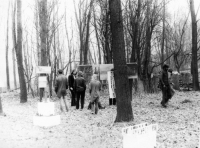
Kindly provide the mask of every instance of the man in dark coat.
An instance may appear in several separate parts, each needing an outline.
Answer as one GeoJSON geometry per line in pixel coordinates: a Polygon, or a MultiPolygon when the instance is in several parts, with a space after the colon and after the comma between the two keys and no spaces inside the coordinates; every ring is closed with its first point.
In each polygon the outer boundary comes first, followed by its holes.
{"type": "Polygon", "coordinates": [[[65,98],[67,93],[68,85],[67,77],[63,74],[63,70],[59,69],[58,71],[58,75],[55,82],[55,91],[57,95],[58,99],[59,97],[60,105],[60,110],[63,111],[62,104],[62,98],[65,105],[66,111],[67,111],[69,110],[66,102],[66,98],[65,98]]]}
{"type": "Polygon", "coordinates": [[[163,68],[160,79],[160,83],[162,84],[160,84],[162,92],[162,99],[161,104],[163,107],[167,107],[166,105],[171,97],[170,86],[169,80],[168,77],[168,70],[169,66],[166,64],[164,64],[162,68],[163,68]]]}
{"type": "Polygon", "coordinates": [[[76,106],[75,94],[74,87],[74,81],[76,73],[76,72],[74,69],[68,77],[69,87],[69,89],[71,93],[71,106],[76,106]]]}
{"type": "Polygon", "coordinates": [[[76,103],[76,109],[79,109],[79,101],[81,98],[81,109],[85,108],[84,107],[85,92],[86,90],[86,82],[84,78],[83,79],[83,74],[80,70],[78,73],[78,77],[75,79],[74,84],[74,88],[76,95],[77,98],[76,103]]]}

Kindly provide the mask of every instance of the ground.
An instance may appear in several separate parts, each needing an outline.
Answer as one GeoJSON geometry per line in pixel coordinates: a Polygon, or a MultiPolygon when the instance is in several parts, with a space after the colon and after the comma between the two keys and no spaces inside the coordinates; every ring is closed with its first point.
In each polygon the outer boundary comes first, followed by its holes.
{"type": "MultiPolygon", "coordinates": [[[[2,99],[3,109],[7,116],[6,117],[0,116],[0,148],[65,148],[63,147],[72,148],[123,148],[121,128],[146,122],[150,124],[154,123],[158,123],[157,142],[157,148],[197,148],[199,143],[200,105],[200,92],[187,91],[189,92],[176,92],[175,96],[171,100],[167,108],[162,108],[160,104],[161,98],[161,93],[146,95],[148,94],[141,93],[133,96],[132,107],[133,107],[134,121],[127,123],[114,123],[116,115],[116,106],[109,106],[107,94],[101,97],[101,101],[107,108],[99,111],[98,115],[91,114],[90,110],[87,110],[88,101],[86,100],[84,110],[75,110],[75,107],[71,107],[69,112],[61,114],[61,123],[60,125],[48,128],[44,128],[33,125],[33,116],[35,116],[37,112],[37,106],[38,98],[31,98],[29,95],[28,103],[20,104],[18,92],[2,93],[2,99]]],[[[58,115],[58,102],[56,101],[56,112],[58,115]]],[[[68,103],[70,104],[70,99],[68,99],[68,103]]]]}

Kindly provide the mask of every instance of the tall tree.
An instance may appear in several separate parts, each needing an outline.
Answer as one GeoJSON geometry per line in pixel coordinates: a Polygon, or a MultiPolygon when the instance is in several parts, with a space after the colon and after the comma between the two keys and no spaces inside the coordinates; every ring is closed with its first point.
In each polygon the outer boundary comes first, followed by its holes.
{"type": "MultiPolygon", "coordinates": [[[[47,0],[40,0],[39,3],[39,16],[40,32],[40,45],[41,53],[40,66],[47,66],[48,64],[47,46],[47,0]]],[[[42,101],[42,98],[44,93],[44,89],[42,88],[40,88],[40,101],[42,101]]]]}
{"type": "Polygon", "coordinates": [[[163,21],[162,32],[162,36],[161,49],[161,68],[163,66],[164,58],[164,49],[165,45],[164,47],[165,43],[165,0],[163,0],[163,21]]]}
{"type": "Polygon", "coordinates": [[[18,67],[18,71],[20,86],[20,103],[24,103],[27,102],[27,91],[25,79],[24,72],[23,62],[22,49],[22,28],[21,11],[21,0],[17,0],[17,43],[16,54],[18,67]]]}
{"type": "Polygon", "coordinates": [[[8,6],[7,19],[7,23],[6,38],[6,69],[7,83],[7,89],[10,90],[10,83],[9,68],[9,59],[8,61],[9,57],[8,59],[9,45],[9,34],[8,36],[9,32],[9,16],[10,2],[9,2],[8,6]]]}
{"type": "Polygon", "coordinates": [[[197,23],[195,11],[194,6],[194,1],[192,0],[190,0],[190,9],[191,13],[192,25],[192,57],[191,68],[193,79],[192,78],[193,84],[193,88],[195,91],[199,90],[199,86],[198,73],[198,67],[197,52],[197,23]]]}
{"type": "Polygon", "coordinates": [[[131,102],[130,98],[129,85],[128,81],[127,70],[125,54],[125,44],[124,40],[123,23],[121,5],[121,1],[119,0],[109,0],[110,14],[111,23],[112,43],[111,47],[113,52],[114,70],[114,76],[116,87],[117,108],[117,114],[115,122],[132,121],[133,119],[133,115],[131,102]]]}
{"type": "Polygon", "coordinates": [[[15,31],[16,27],[16,21],[15,23],[16,16],[15,18],[16,14],[16,1],[15,1],[13,6],[12,17],[12,32],[13,46],[12,53],[13,67],[13,72],[14,80],[14,84],[15,90],[17,88],[16,75],[16,60],[15,62],[16,58],[15,55],[15,51],[17,47],[15,46],[17,45],[16,40],[16,29],[15,31]]]}

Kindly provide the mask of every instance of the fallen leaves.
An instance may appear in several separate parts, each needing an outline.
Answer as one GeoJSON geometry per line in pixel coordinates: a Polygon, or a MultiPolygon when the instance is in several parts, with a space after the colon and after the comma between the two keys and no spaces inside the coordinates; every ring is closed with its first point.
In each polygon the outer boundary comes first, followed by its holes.
{"type": "MultiPolygon", "coordinates": [[[[157,148],[191,148],[198,147],[200,116],[199,112],[200,108],[199,92],[194,92],[191,91],[187,92],[177,92],[170,101],[168,107],[166,108],[161,107],[160,102],[162,97],[161,93],[155,94],[137,94],[133,96],[132,107],[133,107],[134,121],[128,123],[124,122],[120,123],[114,123],[116,115],[116,106],[108,106],[109,100],[107,94],[101,97],[101,103],[106,106],[106,109],[100,110],[97,115],[91,114],[91,110],[87,110],[88,100],[88,96],[86,99],[85,108],[82,110],[76,110],[75,107],[70,107],[70,111],[61,114],[61,123],[60,125],[48,128],[42,128],[33,125],[33,117],[37,112],[37,102],[38,98],[29,98],[27,103],[21,105],[19,102],[18,92],[15,92],[2,94],[3,109],[7,116],[5,117],[0,116],[0,134],[1,132],[0,140],[1,146],[5,148],[15,147],[26,148],[26,147],[41,148],[47,147],[52,148],[60,148],[64,147],[73,148],[122,148],[122,138],[121,129],[124,127],[146,122],[151,124],[158,123],[159,127],[157,135],[157,148]]],[[[59,114],[59,106],[58,101],[54,98],[56,105],[56,113],[59,114]]],[[[68,106],[70,103],[70,99],[68,99],[68,106]]]]}

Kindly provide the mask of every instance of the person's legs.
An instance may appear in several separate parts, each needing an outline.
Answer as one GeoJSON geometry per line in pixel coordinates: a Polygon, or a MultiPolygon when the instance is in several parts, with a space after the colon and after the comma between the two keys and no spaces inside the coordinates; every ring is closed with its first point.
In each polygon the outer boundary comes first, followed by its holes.
{"type": "Polygon", "coordinates": [[[67,113],[69,111],[66,100],[65,96],[63,96],[63,99],[65,106],[67,113]]]}
{"type": "Polygon", "coordinates": [[[163,107],[167,107],[166,104],[166,91],[163,87],[162,94],[162,99],[161,104],[163,107]]]}
{"type": "Polygon", "coordinates": [[[63,97],[59,98],[60,107],[60,111],[63,112],[62,102],[62,98],[63,97]]]}
{"type": "Polygon", "coordinates": [[[99,106],[98,108],[99,97],[95,99],[95,114],[99,113],[98,112],[99,106]]]}
{"type": "Polygon", "coordinates": [[[78,91],[77,94],[75,95],[77,95],[76,108],[77,109],[79,109],[79,106],[80,94],[78,91]]]}
{"type": "Polygon", "coordinates": [[[71,95],[71,106],[75,106],[76,105],[75,96],[75,92],[74,91],[70,89],[71,95]]]}
{"type": "Polygon", "coordinates": [[[92,102],[91,103],[91,111],[93,115],[95,112],[95,105],[94,101],[92,102]]]}
{"type": "Polygon", "coordinates": [[[81,92],[81,109],[85,108],[84,107],[84,104],[85,92],[81,92]]]}

